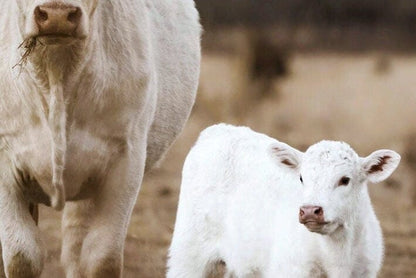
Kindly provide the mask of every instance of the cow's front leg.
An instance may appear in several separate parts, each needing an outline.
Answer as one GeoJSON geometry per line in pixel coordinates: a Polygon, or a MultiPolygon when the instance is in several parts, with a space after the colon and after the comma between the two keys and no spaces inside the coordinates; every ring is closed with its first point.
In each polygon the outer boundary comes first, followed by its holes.
{"type": "Polygon", "coordinates": [[[18,188],[11,183],[7,184],[3,183],[8,178],[2,175],[0,182],[0,217],[1,221],[0,228],[0,236],[2,248],[3,262],[6,275],[8,278],[39,277],[43,269],[44,257],[44,250],[39,231],[29,211],[29,203],[25,201],[22,194],[18,188]]]}
{"type": "Polygon", "coordinates": [[[131,150],[127,151],[126,154],[119,158],[110,169],[93,200],[93,205],[90,209],[89,230],[85,238],[82,246],[80,262],[82,272],[85,277],[121,277],[123,264],[123,257],[124,245],[129,221],[133,209],[143,176],[144,169],[145,147],[142,147],[142,152],[131,150]]]}
{"type": "Polygon", "coordinates": [[[62,246],[61,261],[64,267],[66,276],[68,278],[82,278],[80,270],[80,259],[83,242],[85,237],[88,233],[90,220],[91,208],[93,208],[91,200],[81,200],[83,201],[69,202],[65,205],[62,223],[62,231],[63,237],[62,246]]]}
{"type": "Polygon", "coordinates": [[[6,278],[4,270],[4,266],[2,258],[2,252],[1,243],[0,245],[0,278],[6,278]]]}

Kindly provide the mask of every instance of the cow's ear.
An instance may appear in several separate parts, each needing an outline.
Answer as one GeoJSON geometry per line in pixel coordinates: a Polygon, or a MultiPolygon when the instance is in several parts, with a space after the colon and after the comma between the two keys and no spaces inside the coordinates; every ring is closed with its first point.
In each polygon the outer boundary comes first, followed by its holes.
{"type": "Polygon", "coordinates": [[[269,148],[269,152],[274,160],[278,163],[282,165],[296,170],[299,169],[302,159],[303,153],[292,147],[284,143],[278,142],[271,144],[269,148]]]}
{"type": "Polygon", "coordinates": [[[382,181],[389,177],[397,167],[399,163],[401,158],[399,154],[391,150],[379,150],[374,152],[368,156],[362,159],[362,167],[368,180],[373,183],[377,183],[382,181]]]}

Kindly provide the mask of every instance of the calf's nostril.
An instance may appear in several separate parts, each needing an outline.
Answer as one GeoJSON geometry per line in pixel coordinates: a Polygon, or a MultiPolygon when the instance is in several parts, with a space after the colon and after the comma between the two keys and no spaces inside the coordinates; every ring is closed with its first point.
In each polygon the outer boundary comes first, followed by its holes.
{"type": "Polygon", "coordinates": [[[302,216],[306,213],[301,209],[300,209],[299,214],[301,216],[302,216]]]}
{"type": "Polygon", "coordinates": [[[314,210],[314,214],[319,216],[323,214],[323,211],[321,207],[316,208],[314,210]]]}

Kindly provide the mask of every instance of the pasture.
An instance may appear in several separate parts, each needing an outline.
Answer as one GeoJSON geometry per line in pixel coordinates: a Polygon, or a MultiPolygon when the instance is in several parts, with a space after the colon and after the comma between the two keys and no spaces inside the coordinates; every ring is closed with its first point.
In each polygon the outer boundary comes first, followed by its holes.
{"type": "MultiPolygon", "coordinates": [[[[288,74],[272,81],[267,93],[259,93],[259,83],[250,79],[245,55],[241,52],[208,50],[203,53],[200,87],[194,111],[183,132],[171,149],[161,167],[146,175],[131,221],[125,249],[124,277],[156,278],[164,277],[167,249],[170,243],[175,218],[181,179],[181,170],[185,156],[196,139],[200,131],[209,125],[222,121],[237,124],[248,125],[254,130],[265,133],[304,151],[304,146],[310,145],[322,139],[345,140],[362,156],[367,156],[373,149],[388,148],[393,149],[402,155],[402,161],[397,170],[386,183],[369,185],[371,197],[385,237],[385,259],[380,277],[416,277],[416,271],[416,101],[416,56],[409,54],[398,54],[371,52],[364,53],[293,52],[288,61],[288,74]]],[[[62,277],[63,273],[59,266],[60,246],[60,213],[41,206],[40,225],[48,251],[46,267],[42,277],[62,277]]]]}

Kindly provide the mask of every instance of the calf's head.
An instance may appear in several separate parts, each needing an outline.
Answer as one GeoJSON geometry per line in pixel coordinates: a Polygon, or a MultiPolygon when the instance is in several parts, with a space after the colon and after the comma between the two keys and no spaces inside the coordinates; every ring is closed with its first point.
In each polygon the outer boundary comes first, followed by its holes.
{"type": "Polygon", "coordinates": [[[99,0],[13,0],[17,2],[21,16],[21,29],[24,40],[30,40],[34,39],[45,45],[50,45],[69,44],[73,42],[85,39],[89,34],[89,29],[90,21],[99,0]]]}
{"type": "Polygon", "coordinates": [[[301,188],[302,193],[299,210],[299,222],[305,225],[309,231],[324,234],[330,234],[339,229],[353,224],[354,220],[365,208],[363,204],[370,202],[366,187],[367,181],[375,183],[385,180],[398,166],[401,156],[392,150],[379,150],[374,152],[367,157],[362,158],[358,156],[350,146],[343,142],[323,141],[311,146],[304,154],[284,143],[274,143],[271,147],[271,154],[278,163],[292,171],[301,188]]]}

